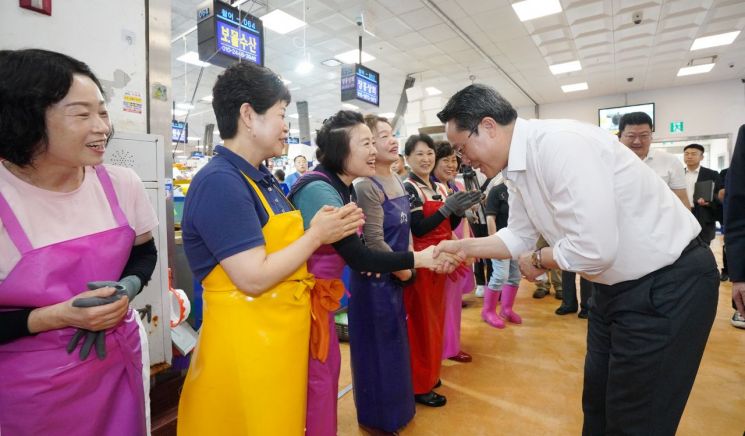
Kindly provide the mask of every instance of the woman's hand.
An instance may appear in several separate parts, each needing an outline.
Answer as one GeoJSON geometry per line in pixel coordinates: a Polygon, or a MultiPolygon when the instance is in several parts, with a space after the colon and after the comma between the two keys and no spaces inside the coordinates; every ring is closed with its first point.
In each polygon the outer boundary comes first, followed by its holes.
{"type": "Polygon", "coordinates": [[[314,233],[322,244],[330,244],[340,240],[356,232],[358,228],[364,224],[364,215],[361,209],[355,203],[350,203],[340,208],[335,208],[331,206],[324,206],[314,216],[310,224],[309,233],[314,233]]]}
{"type": "Polygon", "coordinates": [[[412,276],[412,270],[409,269],[398,271],[391,273],[402,282],[405,282],[409,280],[412,276]]]}
{"type": "Polygon", "coordinates": [[[106,330],[118,325],[127,313],[129,300],[126,298],[122,298],[112,303],[93,307],[83,308],[74,307],[72,304],[73,300],[81,298],[98,297],[105,297],[112,296],[117,290],[111,287],[107,287],[81,293],[63,303],[61,308],[62,318],[68,326],[94,331],[106,330]]]}

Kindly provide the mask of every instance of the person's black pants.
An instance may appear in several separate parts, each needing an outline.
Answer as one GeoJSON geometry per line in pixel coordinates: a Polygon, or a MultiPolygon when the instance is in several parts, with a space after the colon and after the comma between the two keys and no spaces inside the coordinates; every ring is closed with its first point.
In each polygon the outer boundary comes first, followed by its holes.
{"type": "MultiPolygon", "coordinates": [[[[473,269],[477,286],[478,285],[486,286],[492,274],[492,268],[490,259],[478,259],[473,265],[473,269]]],[[[474,237],[484,237],[488,236],[488,230],[486,224],[474,223],[468,223],[471,227],[474,237]]]]}
{"type": "Polygon", "coordinates": [[[595,291],[591,300],[585,365],[583,399],[584,422],[583,435],[674,435],[692,387],[716,312],[719,284],[717,267],[712,252],[698,237],[688,246],[674,263],[638,279],[611,285],[595,284],[595,291]]]}
{"type": "MultiPolygon", "coordinates": [[[[562,305],[568,308],[572,308],[576,311],[578,305],[576,291],[576,272],[562,271],[563,296],[562,301],[562,305]]],[[[592,294],[594,286],[593,283],[583,278],[580,278],[580,299],[579,306],[581,310],[586,311],[588,310],[588,302],[592,294]]]]}

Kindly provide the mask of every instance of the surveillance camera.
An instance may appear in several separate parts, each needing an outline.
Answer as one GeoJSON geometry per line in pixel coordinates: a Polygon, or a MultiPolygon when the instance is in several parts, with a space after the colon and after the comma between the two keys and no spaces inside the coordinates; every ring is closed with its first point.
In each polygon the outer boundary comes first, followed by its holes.
{"type": "Polygon", "coordinates": [[[728,64],[729,68],[734,68],[735,66],[736,65],[732,62],[728,64]]]}
{"type": "Polygon", "coordinates": [[[359,26],[363,26],[364,23],[363,18],[362,16],[357,16],[356,19],[356,24],[359,26]]]}
{"type": "Polygon", "coordinates": [[[626,78],[627,82],[632,82],[634,81],[634,77],[630,77],[626,78]]]}
{"type": "Polygon", "coordinates": [[[632,14],[632,22],[636,25],[640,24],[642,22],[643,18],[643,13],[642,11],[638,11],[633,13],[632,14]]]}

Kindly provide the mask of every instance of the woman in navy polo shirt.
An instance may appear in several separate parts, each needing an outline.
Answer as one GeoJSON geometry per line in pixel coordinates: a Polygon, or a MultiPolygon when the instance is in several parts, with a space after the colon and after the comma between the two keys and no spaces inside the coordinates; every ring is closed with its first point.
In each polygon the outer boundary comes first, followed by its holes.
{"type": "Polygon", "coordinates": [[[213,90],[213,106],[224,145],[216,147],[216,156],[195,176],[185,201],[182,225],[185,251],[192,271],[204,288],[204,321],[184,386],[179,407],[178,434],[301,435],[305,425],[308,347],[310,331],[310,291],[315,280],[304,263],[317,248],[352,234],[363,221],[361,211],[353,204],[342,207],[321,207],[304,232],[302,218],[284,196],[275,178],[260,162],[281,154],[289,130],[284,115],[291,96],[280,78],[268,69],[251,63],[239,63],[229,68],[218,78],[213,90]]]}

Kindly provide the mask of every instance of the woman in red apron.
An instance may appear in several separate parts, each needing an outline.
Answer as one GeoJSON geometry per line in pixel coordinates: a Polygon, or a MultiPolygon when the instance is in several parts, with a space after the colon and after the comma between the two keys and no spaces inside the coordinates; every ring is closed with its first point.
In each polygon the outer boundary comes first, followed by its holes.
{"type": "MultiPolygon", "coordinates": [[[[445,297],[444,290],[446,275],[418,269],[415,283],[407,287],[404,293],[404,299],[407,315],[410,351],[415,401],[430,407],[439,407],[445,405],[447,399],[432,390],[439,385],[443,339],[445,308],[445,297]]],[[[435,163],[435,153],[433,140],[426,134],[409,136],[405,146],[405,153],[412,172],[404,185],[409,195],[411,210],[411,228],[415,250],[423,250],[451,237],[452,229],[459,225],[464,211],[480,200],[481,193],[462,191],[448,197],[446,187],[431,180],[430,175],[435,163]]]]}
{"type": "Polygon", "coordinates": [[[3,334],[0,344],[0,431],[4,435],[143,435],[147,433],[143,370],[150,371],[142,356],[148,345],[142,342],[137,315],[127,304],[151,276],[156,259],[151,231],[158,223],[140,182],[131,170],[101,165],[111,127],[99,82],[86,65],[65,55],[41,50],[0,51],[0,173],[0,316],[3,334]],[[79,352],[77,339],[83,339],[79,352]]]}

